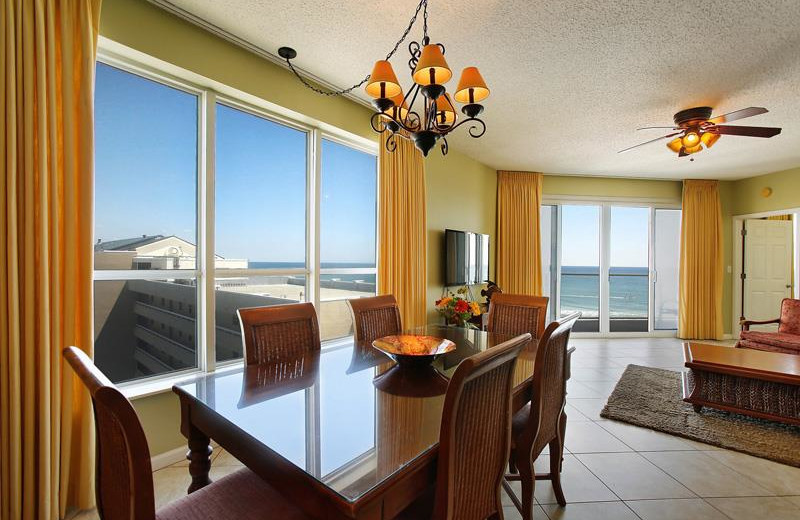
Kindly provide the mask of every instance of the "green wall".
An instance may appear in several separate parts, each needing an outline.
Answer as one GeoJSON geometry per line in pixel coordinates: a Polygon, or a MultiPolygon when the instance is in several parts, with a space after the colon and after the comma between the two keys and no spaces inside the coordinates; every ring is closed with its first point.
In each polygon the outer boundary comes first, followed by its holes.
{"type": "MultiPolygon", "coordinates": [[[[494,263],[496,208],[496,170],[479,163],[452,149],[444,158],[435,147],[426,161],[428,257],[427,285],[428,321],[435,322],[440,319],[433,307],[435,300],[441,297],[444,283],[443,250],[444,230],[448,228],[476,232],[490,235],[490,280],[494,277],[494,263]]],[[[480,286],[474,286],[473,291],[474,297],[479,298],[480,286]]]]}
{"type": "Polygon", "coordinates": [[[542,189],[544,195],[556,195],[587,197],[623,197],[649,199],[660,199],[673,202],[680,203],[682,195],[682,181],[595,177],[563,175],[549,175],[545,174],[542,189]]]}
{"type": "Polygon", "coordinates": [[[720,186],[723,220],[725,271],[723,294],[723,305],[724,327],[726,334],[738,335],[738,329],[734,331],[732,311],[734,273],[728,271],[728,267],[733,265],[734,238],[732,230],[733,216],[788,209],[800,208],[800,167],[778,172],[732,181],[721,182],[720,186]],[[772,189],[772,194],[767,197],[762,197],[762,190],[767,187],[772,189]]]}
{"type": "Polygon", "coordinates": [[[732,215],[741,215],[785,209],[791,209],[800,207],[800,167],[792,169],[734,181],[735,189],[732,195],[732,202],[731,207],[732,215]],[[767,187],[772,189],[772,194],[766,198],[761,195],[762,189],[767,187]]]}

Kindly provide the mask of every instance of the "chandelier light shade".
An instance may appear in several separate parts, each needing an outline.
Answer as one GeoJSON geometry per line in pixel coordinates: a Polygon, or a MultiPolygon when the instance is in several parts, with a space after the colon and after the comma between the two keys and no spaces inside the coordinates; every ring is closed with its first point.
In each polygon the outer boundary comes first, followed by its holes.
{"type": "Polygon", "coordinates": [[[442,127],[449,127],[456,123],[457,116],[455,110],[455,106],[449,94],[445,93],[437,98],[436,103],[436,113],[435,115],[437,124],[442,127]]]}
{"type": "Polygon", "coordinates": [[[367,94],[371,96],[376,110],[371,119],[371,127],[378,133],[390,132],[384,144],[389,153],[397,148],[396,138],[410,139],[425,157],[439,141],[442,154],[446,155],[448,151],[447,135],[462,125],[468,125],[468,134],[474,138],[479,138],[486,132],[486,124],[478,117],[484,109],[480,102],[488,97],[489,90],[484,79],[476,67],[467,67],[462,72],[458,87],[452,97],[444,86],[452,77],[452,72],[445,58],[445,47],[440,43],[432,43],[428,35],[427,18],[427,0],[420,0],[417,9],[400,41],[386,59],[376,63],[372,76],[365,80],[367,94]],[[410,56],[408,62],[412,83],[404,96],[388,61],[413,27],[421,11],[423,15],[423,34],[420,41],[412,41],[407,45],[410,56]],[[455,101],[463,105],[460,110],[466,117],[458,117],[455,101]]]}
{"type": "Polygon", "coordinates": [[[423,86],[430,85],[443,85],[451,79],[452,73],[444,57],[443,47],[437,44],[428,44],[423,47],[416,66],[413,72],[412,77],[415,83],[423,86]]]}
{"type": "Polygon", "coordinates": [[[365,88],[367,94],[376,99],[383,98],[393,98],[402,93],[402,90],[392,66],[390,62],[386,60],[380,60],[375,63],[369,80],[365,88]]]}
{"type": "Polygon", "coordinates": [[[490,92],[486,84],[477,67],[466,67],[462,71],[454,97],[457,102],[473,104],[481,102],[489,96],[490,92]]]}
{"type": "Polygon", "coordinates": [[[408,105],[405,101],[402,91],[396,96],[391,99],[393,105],[383,112],[392,118],[400,120],[404,120],[408,113],[408,105]]]}

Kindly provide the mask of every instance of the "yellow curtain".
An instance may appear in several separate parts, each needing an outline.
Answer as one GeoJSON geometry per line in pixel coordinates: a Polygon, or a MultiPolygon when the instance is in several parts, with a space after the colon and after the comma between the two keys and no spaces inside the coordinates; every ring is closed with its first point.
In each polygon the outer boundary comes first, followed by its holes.
{"type": "Polygon", "coordinates": [[[67,508],[85,508],[93,505],[93,435],[91,403],[60,356],[62,348],[71,344],[92,351],[92,316],[93,89],[100,0],[3,0],[1,13],[0,118],[0,344],[0,519],[53,519],[65,516],[67,508]]]}
{"type": "Polygon", "coordinates": [[[679,305],[679,324],[678,337],[686,339],[723,339],[722,307],[723,271],[723,250],[722,223],[718,181],[708,180],[684,180],[683,192],[680,261],[679,305]]]}
{"type": "Polygon", "coordinates": [[[517,294],[542,295],[542,277],[540,231],[539,226],[542,191],[542,173],[498,171],[497,196],[497,264],[496,273],[497,283],[504,292],[517,294]]]}
{"type": "Polygon", "coordinates": [[[396,138],[397,148],[389,153],[384,146],[388,135],[384,134],[381,140],[380,153],[380,162],[378,289],[379,294],[393,294],[398,302],[404,327],[409,328],[426,325],[426,294],[427,286],[426,269],[426,195],[424,162],[421,154],[409,140],[396,138]]]}

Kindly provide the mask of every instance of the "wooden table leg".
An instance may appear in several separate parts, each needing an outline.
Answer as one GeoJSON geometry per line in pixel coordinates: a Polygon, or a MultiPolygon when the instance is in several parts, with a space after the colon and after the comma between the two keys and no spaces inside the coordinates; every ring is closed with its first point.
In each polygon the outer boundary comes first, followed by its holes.
{"type": "Polygon", "coordinates": [[[204,434],[196,428],[192,428],[188,440],[189,451],[187,453],[187,458],[189,461],[189,470],[192,480],[187,492],[191,493],[211,483],[209,476],[212,449],[209,437],[204,434]]]}

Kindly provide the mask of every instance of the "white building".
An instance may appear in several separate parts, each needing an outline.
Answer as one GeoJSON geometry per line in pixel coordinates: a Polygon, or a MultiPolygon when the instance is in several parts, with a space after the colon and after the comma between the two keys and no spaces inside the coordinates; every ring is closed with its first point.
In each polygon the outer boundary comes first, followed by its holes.
{"type": "MultiPolygon", "coordinates": [[[[176,236],[150,235],[143,235],[140,237],[103,242],[98,240],[94,247],[95,255],[95,269],[134,270],[195,269],[196,257],[196,245],[176,236]]],[[[215,268],[222,269],[248,269],[248,259],[227,259],[215,254],[215,268]]]]}

